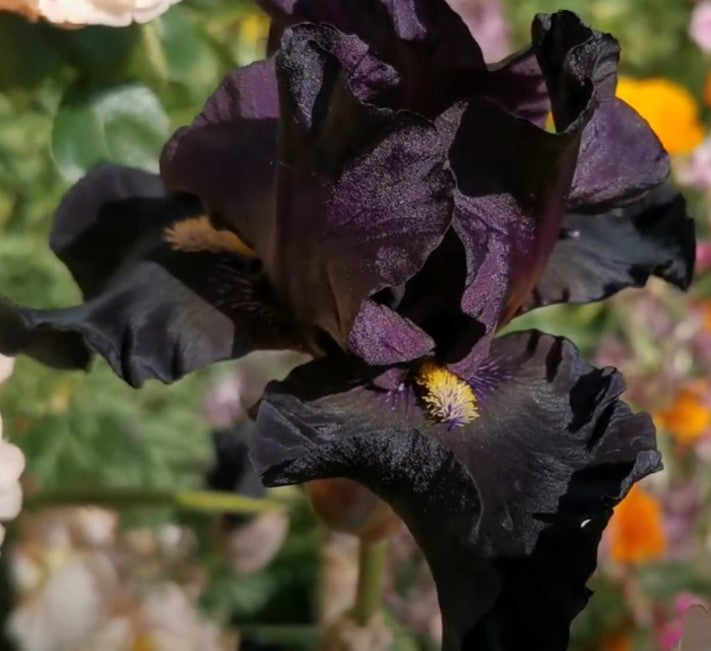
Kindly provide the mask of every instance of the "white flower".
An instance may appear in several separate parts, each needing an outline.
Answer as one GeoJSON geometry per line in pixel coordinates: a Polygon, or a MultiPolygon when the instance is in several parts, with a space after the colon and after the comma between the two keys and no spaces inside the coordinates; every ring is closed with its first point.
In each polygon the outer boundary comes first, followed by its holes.
{"type": "Polygon", "coordinates": [[[116,27],[126,26],[134,22],[143,23],[151,20],[164,12],[179,0],[0,0],[0,10],[7,10],[23,14],[32,19],[43,18],[55,24],[75,26],[98,24],[116,27]]]}
{"type": "Polygon", "coordinates": [[[158,586],[146,596],[142,610],[146,628],[144,635],[151,648],[161,651],[222,651],[226,648],[219,629],[216,624],[203,618],[198,611],[195,605],[183,590],[177,584],[169,582],[158,586]]]}
{"type": "Polygon", "coordinates": [[[105,610],[104,595],[111,592],[105,584],[111,585],[112,568],[107,560],[96,555],[71,554],[68,558],[58,561],[58,567],[49,573],[39,591],[31,596],[11,613],[8,623],[9,632],[23,651],[64,651],[75,648],[77,644],[100,624],[105,610]]]}
{"type": "MultiPolygon", "coordinates": [[[[2,421],[0,417],[0,521],[6,521],[14,518],[19,514],[22,503],[22,493],[19,480],[25,466],[25,457],[18,447],[2,439],[2,421]]],[[[0,524],[0,545],[4,536],[4,529],[0,524]]]]}
{"type": "MultiPolygon", "coordinates": [[[[0,385],[9,378],[12,373],[14,368],[15,358],[2,355],[0,355],[0,385]]],[[[0,0],[0,7],[2,1],[0,0]]]]}

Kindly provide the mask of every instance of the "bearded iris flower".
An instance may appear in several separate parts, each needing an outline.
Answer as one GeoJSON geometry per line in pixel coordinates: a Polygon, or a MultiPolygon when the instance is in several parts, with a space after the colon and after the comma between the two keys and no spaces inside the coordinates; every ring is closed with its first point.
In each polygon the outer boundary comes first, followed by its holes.
{"type": "Polygon", "coordinates": [[[589,367],[568,341],[534,332],[495,337],[497,330],[523,311],[555,302],[592,302],[657,275],[685,289],[691,279],[694,231],[681,198],[669,185],[669,161],[656,136],[634,110],[615,97],[618,44],[566,11],[534,19],[531,47],[489,67],[462,21],[442,0],[263,0],[273,20],[270,58],[230,74],[192,125],[177,132],[163,150],[160,177],[118,167],[99,168],[71,190],[57,212],[51,243],[84,291],[85,303],[72,309],[41,311],[0,304],[0,352],[29,354],[54,366],[82,366],[96,350],[132,385],[154,376],[167,382],[213,361],[265,348],[294,348],[318,357],[268,389],[259,409],[253,457],[267,485],[336,477],[358,480],[391,505],[413,532],[433,569],[444,617],[446,649],[563,649],[569,624],[588,598],[585,582],[595,567],[595,550],[612,509],[635,481],[660,467],[650,418],[632,413],[618,398],[624,385],[615,370],[589,367]],[[542,128],[550,110],[556,131],[542,128]]]}
{"type": "Polygon", "coordinates": [[[613,96],[618,45],[568,12],[535,18],[531,46],[498,65],[486,67],[478,47],[457,15],[443,2],[266,2],[274,20],[272,43],[281,43],[275,55],[230,74],[192,125],[177,132],[162,152],[162,180],[129,168],[105,167],[92,173],[70,190],[57,212],[50,244],[80,284],[86,303],[66,310],[26,310],[4,301],[0,306],[0,350],[12,354],[23,352],[56,366],[84,366],[95,350],[134,386],[153,376],[168,382],[201,366],[258,349],[291,348],[317,354],[346,349],[373,365],[397,364],[435,353],[464,377],[477,366],[497,328],[522,310],[558,301],[589,302],[658,275],[684,288],[690,280],[694,235],[681,198],[666,186],[669,161],[653,133],[634,111],[613,96]],[[559,132],[551,134],[539,127],[550,108],[559,132]]]}

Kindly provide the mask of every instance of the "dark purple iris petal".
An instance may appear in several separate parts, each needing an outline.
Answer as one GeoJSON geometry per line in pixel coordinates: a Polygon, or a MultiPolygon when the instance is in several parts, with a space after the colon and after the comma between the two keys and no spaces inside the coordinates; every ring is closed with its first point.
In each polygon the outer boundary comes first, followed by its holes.
{"type": "Polygon", "coordinates": [[[612,36],[592,29],[571,12],[563,11],[550,15],[538,15],[532,26],[533,43],[548,84],[555,122],[558,130],[566,129],[576,120],[578,115],[591,102],[591,95],[597,105],[590,121],[583,132],[579,159],[569,200],[570,208],[591,207],[610,208],[639,197],[645,192],[663,182],[669,175],[668,157],[648,124],[630,107],[615,97],[620,47],[612,36]]]}
{"type": "Polygon", "coordinates": [[[536,51],[532,46],[513,54],[499,63],[488,66],[490,74],[486,77],[485,86],[480,93],[492,99],[497,103],[516,115],[522,117],[543,128],[551,109],[546,82],[536,56],[536,51]]]}
{"type": "Polygon", "coordinates": [[[161,156],[161,175],[167,190],[197,195],[216,222],[233,230],[256,250],[266,250],[269,245],[269,230],[264,227],[274,209],[274,183],[276,161],[279,103],[273,58],[236,70],[227,77],[207,102],[201,113],[190,126],[179,129],[166,144],[161,156]]]}
{"type": "MultiPolygon", "coordinates": [[[[551,16],[541,15],[534,20],[532,51],[549,90],[558,133],[548,133],[489,99],[475,98],[454,106],[437,119],[442,134],[452,142],[448,156],[457,181],[453,227],[466,252],[466,280],[460,303],[462,312],[479,323],[482,340],[453,367],[464,375],[474,370],[499,325],[511,319],[528,299],[559,237],[565,214],[573,202],[594,210],[606,205],[620,206],[656,186],[668,175],[667,158],[649,127],[634,111],[614,98],[619,49],[615,40],[590,28],[571,12],[560,12],[551,16]]],[[[518,57],[520,67],[533,69],[531,79],[536,79],[535,66],[526,51],[518,57]]],[[[426,268],[436,278],[443,270],[426,268]]],[[[653,260],[651,265],[663,265],[663,260],[653,260]]]]}
{"type": "Polygon", "coordinates": [[[394,66],[402,76],[397,106],[433,116],[453,102],[472,92],[485,74],[486,68],[480,48],[461,19],[444,0],[338,0],[262,0],[260,3],[273,19],[270,41],[272,52],[276,49],[285,28],[304,21],[330,24],[342,32],[356,35],[367,44],[378,58],[394,66]]]}
{"type": "Polygon", "coordinates": [[[474,382],[479,402],[479,418],[457,429],[427,420],[410,389],[379,391],[345,360],[327,359],[296,369],[284,383],[270,384],[257,416],[261,435],[255,442],[252,458],[267,485],[297,483],[324,477],[347,477],[361,482],[388,502],[405,521],[429,560],[437,584],[444,621],[444,649],[453,650],[476,648],[561,650],[567,648],[569,624],[590,596],[585,584],[595,567],[597,546],[613,507],[626,493],[633,482],[660,467],[651,420],[646,414],[635,415],[617,398],[625,386],[614,369],[596,369],[583,362],[570,342],[534,332],[512,334],[495,341],[474,382]]]}
{"type": "Polygon", "coordinates": [[[195,199],[164,194],[157,176],[126,168],[107,166],[93,172],[71,189],[58,209],[51,239],[53,248],[70,269],[85,295],[85,304],[65,309],[39,310],[20,308],[4,300],[0,306],[0,351],[5,354],[29,354],[42,362],[61,367],[85,367],[93,350],[105,357],[117,374],[136,387],[149,377],[168,382],[214,361],[243,355],[255,349],[299,347],[299,336],[287,315],[277,306],[270,286],[255,260],[230,248],[232,233],[220,241],[216,231],[208,232],[208,242],[199,225],[185,236],[181,247],[176,247],[168,232],[178,224],[195,223],[201,211],[195,199]]]}
{"type": "Polygon", "coordinates": [[[278,199],[273,256],[264,261],[277,290],[302,322],[314,322],[345,348],[349,342],[367,360],[382,363],[382,345],[369,354],[370,342],[358,341],[362,330],[349,332],[363,301],[383,288],[401,285],[413,275],[440,242],[451,221],[451,175],[445,168],[446,149],[433,123],[410,113],[375,108],[360,101],[367,88],[359,71],[372,65],[358,38],[344,35],[328,26],[299,25],[285,34],[276,63],[283,109],[278,176],[278,199]]]}
{"type": "Polygon", "coordinates": [[[165,201],[165,192],[158,176],[141,170],[111,165],[106,165],[97,168],[74,185],[62,199],[54,214],[49,244],[52,250],[71,272],[85,299],[91,298],[102,291],[135,248],[138,241],[151,236],[176,218],[189,216],[199,211],[198,203],[186,197],[184,201],[169,203],[165,201]],[[146,223],[152,223],[152,228],[146,229],[146,223]]]}
{"type": "MultiPolygon", "coordinates": [[[[589,106],[566,131],[560,134],[548,133],[523,118],[517,117],[488,100],[474,100],[454,107],[439,119],[440,132],[450,134],[453,142],[449,152],[450,164],[457,180],[453,229],[463,245],[466,257],[466,275],[460,301],[461,311],[479,323],[481,341],[454,367],[465,376],[474,370],[500,323],[510,319],[529,294],[557,239],[565,210],[567,193],[574,173],[581,132],[591,113],[589,106]]],[[[441,274],[441,268],[428,268],[434,279],[441,274]]]]}
{"type": "Polygon", "coordinates": [[[392,105],[411,109],[432,117],[459,100],[477,95],[489,97],[512,112],[542,126],[550,107],[544,80],[533,51],[529,48],[497,64],[486,66],[480,49],[461,19],[444,0],[366,0],[357,3],[346,0],[263,0],[259,3],[273,19],[269,50],[276,51],[285,27],[304,21],[330,23],[342,32],[358,35],[378,57],[394,66],[401,75],[399,92],[390,98],[392,105]]]}
{"type": "Polygon", "coordinates": [[[381,366],[416,359],[432,352],[435,346],[434,340],[424,331],[408,319],[389,307],[370,299],[363,302],[351,326],[348,343],[349,350],[372,365],[381,366]]]}
{"type": "Polygon", "coordinates": [[[601,300],[627,287],[642,287],[652,274],[683,289],[687,289],[691,281],[695,254],[694,228],[693,220],[687,217],[684,198],[666,183],[636,202],[603,214],[573,213],[566,215],[560,237],[542,275],[530,297],[523,306],[523,311],[559,302],[586,303],[601,300]]]}
{"type": "Polygon", "coordinates": [[[669,158],[657,137],[643,118],[632,108],[620,100],[613,97],[601,101],[583,133],[579,158],[568,203],[570,209],[607,210],[642,197],[644,193],[657,186],[668,178],[670,173],[669,158]]]}

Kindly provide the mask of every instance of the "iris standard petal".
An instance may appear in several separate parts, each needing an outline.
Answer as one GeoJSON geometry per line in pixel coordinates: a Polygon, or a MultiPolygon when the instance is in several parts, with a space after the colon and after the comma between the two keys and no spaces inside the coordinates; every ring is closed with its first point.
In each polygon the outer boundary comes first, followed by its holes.
{"type": "Polygon", "coordinates": [[[694,222],[686,213],[686,203],[683,197],[668,184],[664,184],[638,201],[602,214],[571,213],[566,216],[561,234],[543,273],[522,311],[555,303],[588,303],[604,299],[625,288],[643,286],[651,275],[656,276],[685,290],[691,282],[695,255],[694,222]]]}
{"type": "Polygon", "coordinates": [[[549,133],[516,116],[497,103],[479,98],[466,101],[444,113],[438,120],[442,132],[451,136],[450,163],[457,181],[454,227],[466,250],[467,275],[461,302],[462,312],[479,321],[483,339],[455,368],[465,374],[475,369],[497,327],[511,319],[529,297],[559,237],[565,215],[572,201],[589,207],[624,204],[661,183],[668,174],[668,160],[651,129],[632,109],[614,98],[619,47],[611,36],[595,31],[572,13],[564,11],[551,15],[540,15],[534,20],[532,49],[550,94],[552,109],[558,133],[549,133]]]}
{"type": "Polygon", "coordinates": [[[156,198],[157,177],[126,168],[106,167],[93,172],[71,189],[59,208],[52,235],[52,245],[71,270],[85,294],[86,303],[66,309],[40,310],[21,308],[4,300],[0,307],[0,350],[5,354],[27,353],[42,362],[62,367],[85,367],[93,350],[105,357],[117,374],[136,387],[149,377],[168,382],[214,361],[240,356],[255,349],[299,347],[299,336],[287,314],[279,307],[252,251],[230,231],[216,230],[191,198],[165,194],[156,198]]]}
{"type": "Polygon", "coordinates": [[[607,210],[641,198],[644,194],[669,178],[670,172],[669,158],[656,135],[636,111],[622,101],[612,97],[601,102],[583,133],[578,161],[568,202],[569,210],[607,210]]]}
{"type": "Polygon", "coordinates": [[[444,0],[363,0],[359,2],[348,0],[261,0],[260,5],[272,16],[271,51],[277,48],[285,28],[304,21],[330,24],[342,32],[357,35],[378,58],[393,66],[402,75],[397,107],[410,109],[432,117],[473,89],[486,72],[482,52],[463,21],[444,0]]]}
{"type": "MultiPolygon", "coordinates": [[[[457,180],[453,226],[453,231],[462,243],[466,258],[464,285],[459,301],[462,313],[477,321],[481,344],[461,352],[467,354],[458,361],[457,372],[466,375],[473,371],[500,324],[509,320],[529,294],[557,239],[565,212],[566,198],[574,173],[582,129],[592,113],[592,106],[588,106],[567,130],[558,134],[546,132],[525,119],[514,115],[489,100],[475,99],[455,106],[438,118],[438,128],[452,143],[449,153],[450,166],[457,180]]],[[[441,269],[427,268],[435,279],[441,274],[441,269]]]]}
{"type": "Polygon", "coordinates": [[[273,256],[264,261],[280,297],[292,307],[299,321],[313,322],[346,349],[350,340],[367,360],[378,358],[380,349],[369,356],[367,343],[357,341],[361,331],[350,332],[363,301],[385,288],[399,286],[416,273],[441,240],[451,221],[452,178],[445,166],[446,152],[435,125],[412,113],[375,108],[361,100],[371,90],[372,74],[362,75],[363,70],[372,71],[373,61],[364,45],[354,36],[347,36],[328,26],[303,24],[286,32],[277,61],[282,109],[278,179],[278,205],[273,256]]]}
{"type": "Polygon", "coordinates": [[[201,113],[190,126],[179,129],[164,147],[160,160],[161,176],[167,189],[173,192],[188,193],[199,197],[215,222],[234,231],[255,250],[262,252],[268,248],[269,230],[262,227],[274,210],[274,182],[276,166],[279,102],[273,58],[234,70],[206,103],[201,113]]]}
{"type": "Polygon", "coordinates": [[[532,48],[516,53],[499,63],[486,67],[480,48],[457,13],[443,0],[405,0],[394,2],[376,0],[354,3],[347,0],[263,0],[259,2],[272,18],[272,30],[270,36],[270,51],[276,51],[285,28],[302,21],[330,23],[342,32],[355,34],[371,48],[375,55],[394,66],[401,76],[398,93],[390,98],[394,107],[407,108],[432,117],[459,100],[477,95],[489,97],[512,112],[542,126],[550,109],[545,83],[532,48]]]}
{"type": "Polygon", "coordinates": [[[579,157],[569,199],[571,209],[596,206],[602,209],[616,206],[639,197],[665,180],[669,175],[669,160],[659,140],[647,123],[634,109],[615,97],[620,47],[612,36],[593,29],[572,12],[561,11],[553,15],[538,15],[532,25],[532,40],[548,84],[555,123],[559,130],[565,129],[576,120],[578,115],[593,99],[597,106],[583,132],[579,157]]]}
{"type": "Polygon", "coordinates": [[[595,369],[584,362],[569,341],[527,331],[497,339],[472,382],[479,417],[457,428],[428,419],[416,394],[406,382],[391,391],[380,391],[346,360],[327,359],[296,369],[284,383],[270,384],[257,416],[261,435],[255,442],[252,458],[267,485],[295,483],[326,477],[347,477],[361,482],[389,503],[408,525],[427,557],[437,583],[444,624],[445,650],[541,648],[550,651],[566,649],[570,622],[589,598],[585,584],[595,567],[597,544],[614,507],[635,481],[660,467],[651,420],[646,414],[635,415],[617,398],[625,386],[613,369],[595,369]]]}
{"type": "Polygon", "coordinates": [[[519,52],[514,53],[502,61],[488,66],[489,71],[481,94],[492,99],[515,115],[525,118],[543,129],[551,110],[551,106],[545,79],[537,59],[535,48],[529,46],[519,52]]]}

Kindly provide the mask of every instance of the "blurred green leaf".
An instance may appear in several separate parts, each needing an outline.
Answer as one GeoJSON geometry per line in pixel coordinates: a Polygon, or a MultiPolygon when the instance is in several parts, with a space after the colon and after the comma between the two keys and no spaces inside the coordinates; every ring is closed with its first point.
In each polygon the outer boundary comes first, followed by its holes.
{"type": "Polygon", "coordinates": [[[63,63],[53,50],[50,36],[52,28],[47,25],[33,25],[23,18],[6,12],[0,12],[0,42],[2,46],[2,55],[0,59],[0,92],[12,94],[15,99],[22,97],[21,105],[25,108],[36,101],[37,87],[46,81],[53,83],[58,82],[63,63]]]}
{"type": "Polygon", "coordinates": [[[155,25],[162,44],[166,63],[168,80],[186,90],[186,98],[201,103],[215,90],[222,76],[218,56],[207,36],[198,26],[182,12],[169,12],[155,25]]]}
{"type": "Polygon", "coordinates": [[[160,150],[170,131],[169,120],[158,99],[150,89],[140,84],[131,84],[94,92],[74,89],[67,94],[55,118],[52,134],[52,155],[59,172],[67,181],[76,181],[98,163],[109,161],[155,171],[160,150]]]}
{"type": "Polygon", "coordinates": [[[77,79],[90,80],[94,83],[108,85],[117,83],[127,78],[127,70],[132,56],[140,41],[140,28],[137,24],[120,29],[104,26],[90,26],[73,30],[54,28],[52,34],[54,43],[63,59],[74,68],[77,79]]]}

